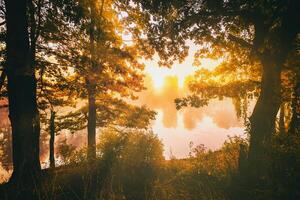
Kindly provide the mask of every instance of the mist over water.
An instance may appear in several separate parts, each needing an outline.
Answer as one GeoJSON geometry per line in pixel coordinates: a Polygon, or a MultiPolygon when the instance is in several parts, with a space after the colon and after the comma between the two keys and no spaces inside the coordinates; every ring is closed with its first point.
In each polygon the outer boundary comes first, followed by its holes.
{"type": "MultiPolygon", "coordinates": [[[[243,135],[244,131],[244,127],[242,121],[236,117],[235,109],[230,99],[217,100],[213,100],[206,106],[199,108],[184,108],[180,110],[176,110],[174,99],[186,96],[188,93],[187,80],[182,88],[179,85],[178,77],[174,76],[169,76],[165,77],[163,84],[161,88],[155,88],[151,76],[147,75],[145,81],[145,86],[147,89],[137,94],[139,98],[132,103],[139,105],[146,105],[157,112],[156,120],[152,124],[152,128],[155,134],[159,136],[164,145],[164,155],[167,160],[172,156],[179,158],[188,157],[191,144],[196,145],[203,144],[210,149],[216,149],[220,147],[229,136],[239,135],[243,135]]],[[[5,157],[6,153],[2,151],[10,152],[11,145],[7,144],[10,140],[10,127],[7,109],[1,109],[0,112],[0,136],[3,141],[0,154],[1,172],[0,176],[6,177],[10,174],[6,173],[11,165],[11,153],[5,157]]],[[[86,143],[86,129],[72,134],[67,131],[63,132],[56,137],[56,155],[58,151],[57,145],[66,139],[68,144],[72,144],[78,148],[84,147],[86,143]]],[[[43,167],[49,166],[48,159],[49,150],[48,147],[48,134],[44,132],[41,136],[40,153],[41,163],[43,167]]],[[[100,134],[101,130],[99,128],[96,133],[100,134]]]]}
{"type": "Polygon", "coordinates": [[[231,99],[213,100],[206,106],[199,108],[184,108],[180,110],[176,110],[174,99],[186,96],[188,93],[187,80],[183,86],[184,87],[179,87],[179,82],[177,76],[168,76],[165,78],[163,86],[160,88],[155,88],[152,80],[150,76],[147,76],[145,80],[145,85],[147,89],[139,94],[139,98],[136,104],[146,105],[152,109],[156,110],[158,114],[152,127],[155,133],[161,138],[164,145],[164,154],[167,159],[171,155],[179,158],[188,157],[191,141],[194,145],[203,144],[208,148],[215,149],[219,148],[229,136],[239,135],[244,136],[244,128],[243,121],[237,118],[235,110],[233,105],[231,99]]]}

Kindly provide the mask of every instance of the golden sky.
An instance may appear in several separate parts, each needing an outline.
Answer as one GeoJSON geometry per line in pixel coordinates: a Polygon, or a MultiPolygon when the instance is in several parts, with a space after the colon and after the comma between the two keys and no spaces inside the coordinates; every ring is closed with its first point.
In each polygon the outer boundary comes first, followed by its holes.
{"type": "Polygon", "coordinates": [[[146,105],[152,109],[156,110],[158,114],[153,126],[153,130],[161,138],[165,148],[164,154],[168,158],[172,150],[172,154],[179,158],[188,156],[189,150],[189,143],[192,142],[196,145],[203,144],[209,148],[215,149],[221,146],[228,136],[238,135],[242,135],[244,131],[243,122],[236,117],[235,111],[230,99],[225,99],[221,101],[215,100],[211,101],[208,106],[200,108],[185,108],[179,111],[176,110],[174,102],[175,98],[186,96],[188,94],[187,81],[200,67],[212,70],[222,61],[218,60],[202,59],[201,66],[197,67],[193,66],[195,47],[192,46],[188,58],[182,63],[175,63],[172,68],[159,67],[156,59],[149,61],[145,61],[146,68],[145,69],[146,74],[145,85],[147,89],[139,94],[138,104],[142,105],[146,105]]]}
{"type": "MultiPolygon", "coordinates": [[[[176,63],[170,68],[159,67],[157,63],[158,59],[144,61],[146,66],[145,71],[146,76],[145,81],[145,85],[147,89],[138,94],[139,98],[135,103],[141,105],[145,105],[158,113],[152,127],[153,131],[157,134],[162,141],[165,149],[164,155],[168,158],[170,156],[170,152],[177,157],[180,158],[188,156],[190,141],[196,145],[203,144],[208,148],[215,149],[221,146],[228,136],[238,135],[242,135],[244,131],[243,123],[236,117],[234,108],[229,98],[222,101],[215,100],[210,102],[209,105],[201,108],[185,108],[179,111],[176,110],[174,102],[175,98],[186,96],[188,94],[187,83],[187,79],[191,78],[195,72],[200,68],[193,66],[194,56],[196,49],[193,45],[191,49],[187,58],[183,63],[176,63]]],[[[60,140],[67,138],[68,142],[76,146],[82,146],[86,144],[85,129],[82,134],[66,135],[62,134],[62,136],[56,139],[60,140]]],[[[208,59],[203,59],[200,67],[213,70],[221,61],[217,61],[208,59]]],[[[42,152],[42,157],[47,156],[47,152],[42,152]]],[[[2,115],[0,118],[4,118],[2,115]]]]}

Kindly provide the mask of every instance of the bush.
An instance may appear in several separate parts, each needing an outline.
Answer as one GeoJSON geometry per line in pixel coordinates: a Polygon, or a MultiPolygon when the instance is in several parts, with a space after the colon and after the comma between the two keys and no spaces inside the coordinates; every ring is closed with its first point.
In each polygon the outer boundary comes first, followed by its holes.
{"type": "Polygon", "coordinates": [[[140,130],[135,129],[127,130],[125,132],[114,129],[107,129],[100,135],[100,142],[98,145],[99,154],[106,169],[107,173],[102,193],[102,196],[107,199],[111,196],[133,200],[149,199],[153,189],[153,184],[157,181],[160,169],[162,165],[163,157],[163,151],[162,144],[158,137],[150,131],[140,130]]]}

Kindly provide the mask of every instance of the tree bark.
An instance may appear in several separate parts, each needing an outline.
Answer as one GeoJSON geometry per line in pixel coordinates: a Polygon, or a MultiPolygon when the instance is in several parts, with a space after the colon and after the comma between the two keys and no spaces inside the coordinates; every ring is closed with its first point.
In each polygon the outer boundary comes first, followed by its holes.
{"type": "Polygon", "coordinates": [[[50,132],[49,149],[49,154],[50,168],[54,169],[55,167],[55,160],[54,151],[55,135],[55,112],[53,111],[51,111],[50,122],[50,127],[49,125],[50,132]]]}
{"type": "Polygon", "coordinates": [[[278,112],[281,102],[281,79],[280,81],[281,68],[280,64],[271,58],[271,57],[262,59],[263,75],[262,73],[261,90],[260,95],[258,99],[252,114],[250,118],[250,133],[249,160],[249,164],[250,176],[256,177],[260,177],[265,175],[266,169],[264,164],[268,157],[267,153],[268,149],[268,145],[270,141],[272,134],[274,133],[276,116],[278,112]]]}
{"type": "Polygon", "coordinates": [[[88,152],[87,156],[89,160],[92,160],[96,158],[96,111],[95,92],[96,86],[93,84],[88,83],[88,128],[87,126],[88,132],[88,152]]]}
{"type": "Polygon", "coordinates": [[[9,116],[12,128],[13,158],[13,164],[14,170],[10,181],[18,183],[31,183],[37,178],[39,173],[41,170],[39,156],[39,145],[40,127],[39,114],[36,101],[36,86],[35,69],[31,62],[31,57],[29,41],[28,26],[28,21],[26,12],[28,0],[5,0],[6,12],[7,38],[6,40],[7,48],[7,65],[6,69],[8,81],[9,116]]]}
{"type": "Polygon", "coordinates": [[[240,144],[239,147],[239,153],[238,166],[239,174],[245,174],[247,169],[247,149],[245,145],[244,144],[240,144]]]}
{"type": "Polygon", "coordinates": [[[90,64],[89,75],[87,78],[88,101],[88,150],[87,154],[88,160],[92,160],[96,158],[96,102],[95,97],[96,91],[95,78],[95,70],[97,66],[95,50],[95,15],[96,11],[95,10],[96,8],[95,1],[89,1],[90,9],[90,22],[89,33],[90,39],[89,37],[90,43],[90,59],[91,57],[90,64]]]}
{"type": "Polygon", "coordinates": [[[279,132],[282,136],[283,135],[286,133],[285,126],[285,107],[284,103],[281,103],[280,109],[279,120],[279,132]]]}
{"type": "Polygon", "coordinates": [[[253,49],[257,54],[261,62],[263,70],[261,84],[261,91],[251,117],[250,118],[250,142],[248,160],[249,178],[257,182],[254,184],[266,182],[264,181],[260,181],[268,176],[268,159],[269,161],[268,151],[270,151],[270,143],[271,137],[275,130],[275,125],[276,117],[280,107],[281,101],[281,82],[280,78],[282,67],[286,60],[290,51],[295,47],[294,42],[300,30],[297,21],[293,20],[299,16],[299,1],[293,0],[288,3],[287,9],[281,19],[281,25],[277,35],[272,39],[269,34],[270,27],[265,22],[266,20],[262,16],[258,16],[253,21],[255,29],[255,38],[253,42],[253,49]],[[269,48],[266,42],[268,38],[270,39],[268,43],[270,46],[269,48]]]}

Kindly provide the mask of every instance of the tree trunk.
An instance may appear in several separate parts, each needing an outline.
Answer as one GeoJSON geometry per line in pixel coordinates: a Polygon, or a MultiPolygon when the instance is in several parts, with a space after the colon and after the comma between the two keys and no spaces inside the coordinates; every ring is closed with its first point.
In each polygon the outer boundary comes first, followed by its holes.
{"type": "Polygon", "coordinates": [[[50,168],[54,169],[55,167],[55,160],[54,151],[55,135],[55,112],[53,111],[51,111],[50,122],[50,128],[49,126],[50,132],[49,149],[49,154],[50,168]]]}
{"type": "Polygon", "coordinates": [[[13,158],[13,164],[14,170],[10,181],[18,183],[30,183],[37,178],[40,171],[41,170],[39,158],[39,145],[40,127],[39,114],[36,101],[36,86],[35,69],[31,62],[31,55],[30,51],[27,18],[26,10],[28,1],[26,0],[5,0],[6,12],[7,38],[7,65],[6,69],[8,81],[9,114],[12,128],[13,158]]]}
{"type": "Polygon", "coordinates": [[[285,106],[283,102],[280,107],[279,122],[279,132],[282,136],[283,135],[286,133],[285,126],[285,106]]]}
{"type": "Polygon", "coordinates": [[[265,175],[266,169],[264,163],[266,163],[268,157],[267,153],[268,147],[272,134],[274,133],[276,116],[278,112],[281,102],[281,82],[280,78],[281,70],[280,64],[271,58],[267,58],[262,60],[263,71],[261,85],[261,90],[260,95],[258,99],[252,114],[250,118],[250,136],[249,157],[248,155],[249,164],[250,176],[257,177],[261,177],[265,175]]]}
{"type": "Polygon", "coordinates": [[[239,147],[239,151],[238,166],[239,174],[245,174],[247,169],[247,149],[245,145],[244,144],[240,144],[239,147]]]}
{"type": "Polygon", "coordinates": [[[88,101],[88,151],[87,156],[89,160],[92,160],[96,158],[96,103],[95,96],[96,92],[95,77],[94,79],[95,74],[95,70],[97,66],[95,51],[95,18],[94,20],[95,14],[95,10],[96,8],[95,1],[91,1],[89,2],[90,6],[90,13],[90,30],[89,34],[90,38],[89,37],[90,43],[90,58],[91,56],[90,65],[89,75],[87,78],[88,101]]]}
{"type": "Polygon", "coordinates": [[[95,85],[91,84],[88,83],[88,128],[87,126],[88,132],[88,152],[87,156],[89,160],[92,160],[96,158],[96,111],[95,92],[95,85]]]}

